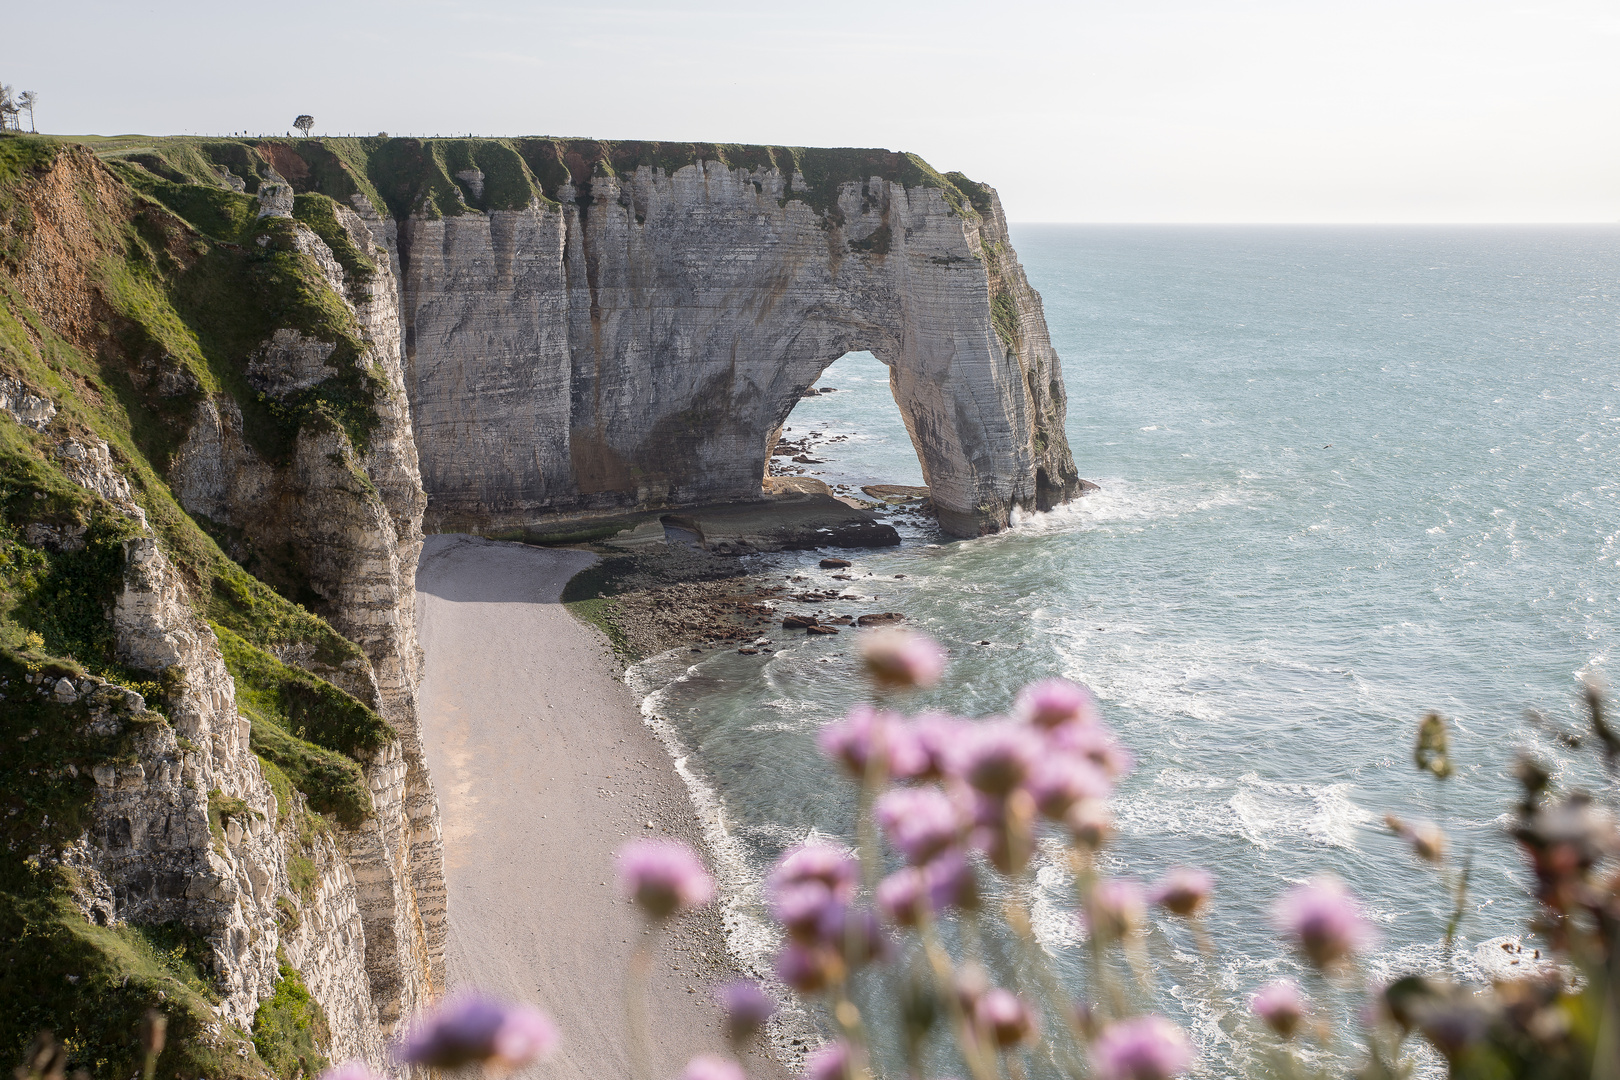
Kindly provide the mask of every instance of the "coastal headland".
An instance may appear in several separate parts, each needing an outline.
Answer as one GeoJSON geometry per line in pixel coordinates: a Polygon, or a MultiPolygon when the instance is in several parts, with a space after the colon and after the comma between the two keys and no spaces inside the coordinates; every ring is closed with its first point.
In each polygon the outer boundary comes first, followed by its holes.
{"type": "MultiPolygon", "coordinates": [[[[452,913],[443,847],[501,795],[494,782],[458,789],[442,817],[437,783],[464,784],[451,759],[429,756],[418,693],[424,663],[466,680],[459,716],[501,700],[491,732],[520,745],[530,719],[506,679],[543,696],[494,635],[487,649],[418,642],[416,572],[426,533],[600,545],[606,568],[562,598],[606,631],[622,658],[687,646],[765,650],[783,599],[829,639],[857,617],[836,584],[745,580],[738,554],[897,541],[860,500],[769,462],[810,457],[808,442],[782,439],[786,417],[826,367],[853,349],[879,356],[929,489],[908,507],[951,535],[977,536],[1080,491],[1064,433],[1063,375],[992,188],[895,151],[523,139],[59,138],[9,133],[0,140],[0,667],[6,735],[27,751],[0,764],[10,803],[0,877],[11,980],[1,1040],[16,1056],[44,1028],[115,1073],[139,1072],[129,1032],[150,1007],[170,1020],[160,1074],[289,1080],[353,1058],[386,1068],[393,1043],[476,962],[494,972],[507,960],[505,939],[479,942],[468,927],[519,933],[525,910],[476,907],[484,877],[454,884],[483,924],[459,917],[458,976],[446,964],[452,913]],[[61,980],[60,957],[71,953],[79,982],[61,980]]],[[[577,784],[621,779],[617,723],[668,773],[618,683],[573,703],[577,771],[544,772],[577,784]]],[[[519,589],[516,603],[560,618],[540,628],[563,643],[595,640],[558,606],[519,589]]],[[[475,589],[468,600],[424,607],[427,629],[497,599],[475,589]]],[[[484,873],[526,854],[497,841],[459,864],[484,873]]],[[[601,882],[607,831],[580,865],[601,882]]],[[[617,922],[579,923],[609,943],[617,922]]]]}

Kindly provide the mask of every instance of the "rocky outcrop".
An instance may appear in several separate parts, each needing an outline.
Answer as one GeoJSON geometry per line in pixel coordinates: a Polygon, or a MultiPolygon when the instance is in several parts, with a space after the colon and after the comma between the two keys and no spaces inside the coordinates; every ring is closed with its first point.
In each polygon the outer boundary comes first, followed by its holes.
{"type": "Polygon", "coordinates": [[[999,200],[991,189],[858,176],[816,189],[834,196],[819,202],[801,173],[703,160],[668,171],[644,165],[623,174],[577,167],[550,202],[538,196],[523,208],[404,218],[399,224],[409,388],[431,527],[441,530],[527,528],[549,515],[757,499],[768,456],[793,405],[827,365],[848,351],[868,349],[890,366],[892,391],[917,450],[942,525],[969,536],[1003,527],[1014,508],[1045,508],[1075,495],[1078,479],[1063,433],[1065,394],[1040,303],[1012,252],[999,200]]]}
{"type": "Polygon", "coordinates": [[[278,976],[278,951],[285,949],[329,1019],[332,1053],[384,1061],[383,1037],[362,960],[368,952],[351,873],[328,835],[301,836],[302,798],[282,806],[249,746],[249,723],[236,709],[233,684],[210,626],[195,613],[182,578],[150,536],[125,542],[125,582],[113,615],[118,656],[132,666],[162,674],[168,692],[169,717],[150,712],[140,694],[91,678],[42,680],[40,689],[60,705],[84,704],[90,730],[101,736],[127,734],[128,756],[93,769],[97,789],[91,825],[62,861],[74,871],[75,898],[88,918],[99,925],[181,923],[202,934],[213,951],[212,969],[222,1019],[242,1030],[251,1029],[258,1004],[273,992],[278,976]],[[301,889],[288,872],[292,855],[310,860],[316,871],[314,885],[301,889]]]}

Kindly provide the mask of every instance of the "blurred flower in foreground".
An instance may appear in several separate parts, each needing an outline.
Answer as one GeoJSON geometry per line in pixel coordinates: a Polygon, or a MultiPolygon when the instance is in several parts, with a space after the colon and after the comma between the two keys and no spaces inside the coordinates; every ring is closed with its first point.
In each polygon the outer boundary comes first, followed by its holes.
{"type": "Polygon", "coordinates": [[[1162,906],[1174,914],[1182,916],[1193,916],[1207,903],[1213,888],[1213,880],[1210,874],[1202,869],[1186,867],[1175,867],[1168,871],[1154,887],[1150,895],[1152,901],[1162,906]]]}
{"type": "Polygon", "coordinates": [[[790,941],[777,956],[775,968],[778,979],[784,984],[803,994],[814,994],[825,988],[834,973],[833,969],[842,972],[842,961],[834,954],[830,954],[819,946],[790,941]]]}
{"type": "Polygon", "coordinates": [[[1290,935],[1312,964],[1320,969],[1332,968],[1374,940],[1377,934],[1362,915],[1359,903],[1342,881],[1332,875],[1325,875],[1290,890],[1279,899],[1273,911],[1274,922],[1278,929],[1290,935]]]}
{"type": "Polygon", "coordinates": [[[946,662],[945,654],[938,644],[926,636],[905,630],[879,630],[861,635],[860,651],[868,675],[880,686],[890,688],[928,687],[938,682],[943,673],[946,662]]]}
{"type": "Polygon", "coordinates": [[[818,744],[824,755],[840,763],[859,781],[863,781],[874,767],[881,779],[913,777],[928,770],[929,759],[910,727],[904,724],[897,714],[860,705],[852,709],[842,721],[824,727],[818,735],[818,744]]]}
{"type": "Polygon", "coordinates": [[[1181,1028],[1165,1018],[1157,1015],[1147,1015],[1122,1020],[1106,1026],[1093,1045],[1091,1050],[1098,1080],[1167,1080],[1186,1071],[1192,1063],[1194,1050],[1181,1028]]]}
{"type": "Polygon", "coordinates": [[[1385,823],[1392,831],[1410,846],[1414,854],[1425,861],[1437,864],[1444,860],[1447,844],[1446,834],[1433,822],[1423,820],[1408,822],[1392,814],[1385,814],[1385,823]]]}
{"type": "Polygon", "coordinates": [[[1101,800],[1082,800],[1073,805],[1065,815],[1064,821],[1077,845],[1088,852],[1096,852],[1106,845],[1113,833],[1112,816],[1105,802],[1101,800]]]}
{"type": "Polygon", "coordinates": [[[621,847],[617,856],[619,876],[622,891],[655,920],[663,920],[674,914],[706,904],[714,894],[714,882],[695,853],[683,843],[663,840],[637,840],[621,847]]]}
{"type": "Polygon", "coordinates": [[[1291,980],[1283,979],[1267,984],[1251,997],[1251,1007],[1256,1016],[1276,1033],[1285,1039],[1292,1037],[1306,1014],[1306,1003],[1297,985],[1291,980]]]}
{"type": "Polygon", "coordinates": [[[957,839],[961,826],[956,808],[945,793],[934,787],[892,789],[879,797],[874,808],[874,816],[892,843],[913,863],[923,863],[940,853],[957,839]]]}
{"type": "Polygon", "coordinates": [[[1052,820],[1060,821],[1073,805],[1083,800],[1102,800],[1108,798],[1112,790],[1112,780],[1090,759],[1071,752],[1054,752],[1039,755],[1032,765],[1027,786],[1041,813],[1052,820]]]}
{"type": "Polygon", "coordinates": [[[546,1015],[531,1007],[500,1002],[477,994],[465,994],[449,1000],[422,1021],[405,1037],[400,1056],[407,1062],[443,1069],[453,1069],[476,1062],[499,1069],[515,1069],[552,1053],[558,1041],[558,1030],[546,1015]]]}
{"type": "Polygon", "coordinates": [[[849,1048],[843,1041],[826,1044],[810,1055],[806,1065],[806,1075],[809,1080],[847,1080],[851,1073],[849,1048]]]}
{"type": "Polygon", "coordinates": [[[1030,684],[1020,691],[1013,710],[1016,717],[1039,728],[1051,729],[1071,723],[1090,724],[1100,723],[1101,713],[1095,698],[1087,688],[1065,679],[1051,678],[1030,684]]]}
{"type": "Polygon", "coordinates": [[[382,1080],[363,1059],[354,1059],[330,1068],[320,1074],[319,1080],[382,1080]]]}
{"type": "Polygon", "coordinates": [[[789,849],[779,858],[767,881],[767,893],[775,893],[789,886],[810,882],[820,883],[826,887],[833,899],[846,902],[853,897],[857,871],[857,861],[842,851],[828,844],[802,844],[789,849]]]}
{"type": "Polygon", "coordinates": [[[974,788],[993,797],[1004,797],[1022,783],[1044,750],[1034,731],[1026,726],[1005,721],[981,723],[971,729],[961,760],[962,777],[974,788]]]}
{"type": "Polygon", "coordinates": [[[757,1033],[776,1010],[776,1004],[756,981],[750,980],[737,980],[723,985],[718,994],[725,1017],[725,1028],[727,1039],[735,1045],[744,1044],[757,1033]]]}
{"type": "Polygon", "coordinates": [[[732,1060],[714,1055],[699,1055],[689,1060],[681,1076],[681,1080],[746,1080],[746,1075],[742,1067],[732,1060]]]}
{"type": "Polygon", "coordinates": [[[998,1047],[1005,1048],[1035,1037],[1038,1030],[1034,1014],[1027,1004],[1008,990],[999,987],[987,990],[976,1001],[973,1014],[975,1023],[988,1039],[998,1047]]]}
{"type": "Polygon", "coordinates": [[[1090,929],[1099,937],[1105,940],[1119,939],[1143,926],[1146,920],[1146,901],[1140,884],[1129,879],[1109,879],[1098,884],[1092,894],[1088,921],[1090,929]]]}
{"type": "Polygon", "coordinates": [[[354,1059],[329,1068],[319,1075],[319,1080],[385,1080],[362,1059],[354,1059]]]}

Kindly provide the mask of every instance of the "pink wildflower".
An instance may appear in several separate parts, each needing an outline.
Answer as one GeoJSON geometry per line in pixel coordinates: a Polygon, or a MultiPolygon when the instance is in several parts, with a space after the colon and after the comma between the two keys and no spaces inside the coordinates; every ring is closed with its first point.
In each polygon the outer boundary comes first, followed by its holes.
{"type": "Polygon", "coordinates": [[[1072,805],[1084,799],[1103,800],[1111,794],[1112,780],[1090,759],[1074,753],[1054,752],[1038,756],[1030,771],[1027,786],[1041,813],[1052,820],[1061,821],[1072,805]]]}
{"type": "Polygon", "coordinates": [[[699,1055],[689,1060],[681,1076],[681,1080],[746,1080],[746,1074],[740,1065],[729,1059],[715,1055],[699,1055]]]}
{"type": "Polygon", "coordinates": [[[956,841],[961,828],[956,808],[943,792],[933,787],[893,789],[880,796],[874,808],[874,816],[895,846],[913,863],[923,863],[956,841]]]}
{"type": "Polygon", "coordinates": [[[938,682],[944,671],[946,660],[944,651],[932,639],[920,634],[903,630],[877,630],[862,635],[860,649],[867,673],[879,686],[893,688],[929,687],[938,682]]]}
{"type": "Polygon", "coordinates": [[[842,1040],[825,1045],[810,1055],[806,1065],[806,1080],[848,1080],[853,1075],[849,1047],[842,1040]]]}
{"type": "Polygon", "coordinates": [[[1134,760],[1131,754],[1119,744],[1111,731],[1101,724],[1070,725],[1054,730],[1047,741],[1053,748],[1070,751],[1090,760],[1110,778],[1116,780],[1129,773],[1134,767],[1134,760]]]}
{"type": "Polygon", "coordinates": [[[853,858],[838,849],[826,844],[802,844],[789,849],[779,858],[767,882],[768,891],[774,892],[788,885],[809,881],[820,882],[828,888],[835,900],[846,901],[854,896],[857,863],[853,858]]]}
{"type": "Polygon", "coordinates": [[[1084,849],[1094,852],[1104,847],[1112,836],[1112,817],[1105,802],[1101,800],[1086,799],[1073,804],[1065,815],[1064,822],[1077,844],[1084,849]]]}
{"type": "Polygon", "coordinates": [[[1182,1029],[1162,1016],[1147,1015],[1118,1021],[1105,1027],[1092,1046],[1092,1057],[1099,1080],[1168,1080],[1185,1072],[1193,1062],[1193,1048],[1182,1029]]]}
{"type": "Polygon", "coordinates": [[[914,779],[939,780],[955,775],[961,751],[976,725],[959,718],[939,713],[927,713],[914,720],[909,727],[925,761],[923,769],[914,779]]]}
{"type": "Polygon", "coordinates": [[[1033,799],[1025,789],[1015,789],[1003,800],[981,795],[977,817],[982,823],[972,830],[970,838],[974,847],[984,852],[993,866],[1003,874],[1016,875],[1023,870],[1034,850],[1034,828],[1035,808],[1033,799]]]}
{"type": "Polygon", "coordinates": [[[1016,717],[1038,728],[1051,730],[1069,724],[1100,724],[1101,712],[1095,698],[1086,687],[1061,678],[1052,678],[1029,684],[1019,694],[1013,711],[1016,717]]]}
{"type": "Polygon", "coordinates": [[[1332,875],[1324,875],[1291,890],[1278,901],[1273,910],[1274,921],[1278,928],[1290,935],[1312,964],[1321,970],[1336,966],[1351,954],[1375,940],[1375,931],[1362,915],[1359,903],[1342,881],[1332,875]]]}
{"type": "Polygon", "coordinates": [[[752,980],[736,980],[723,985],[718,993],[724,1014],[727,1038],[735,1045],[741,1045],[751,1038],[776,1011],[776,1003],[769,997],[758,983],[752,980]]]}
{"type": "Polygon", "coordinates": [[[1102,939],[1118,939],[1146,925],[1146,901],[1140,884],[1130,879],[1109,879],[1101,882],[1095,887],[1090,898],[1089,926],[1102,939]]]}
{"type": "Polygon", "coordinates": [[[962,778],[976,789],[992,796],[1005,796],[1025,781],[1031,768],[1043,752],[1038,737],[1026,726],[1003,721],[978,724],[966,741],[960,763],[962,778]]]}
{"type": "Polygon", "coordinates": [[[928,768],[928,759],[912,731],[896,714],[862,705],[851,710],[844,720],[824,727],[818,735],[818,743],[824,755],[839,762],[858,780],[866,781],[869,769],[875,768],[880,779],[914,777],[928,768]]]}
{"type": "Polygon", "coordinates": [[[515,1069],[551,1053],[559,1039],[556,1027],[546,1015],[530,1007],[503,1003],[473,993],[449,1000],[412,1030],[403,1044],[401,1055],[407,1062],[443,1069],[453,1069],[476,1062],[503,1069],[515,1069]]]}
{"type": "Polygon", "coordinates": [[[795,938],[808,941],[816,938],[823,913],[836,903],[832,893],[822,881],[809,880],[789,883],[773,890],[770,895],[770,908],[773,917],[795,938]]]}
{"type": "Polygon", "coordinates": [[[1251,1009],[1270,1028],[1285,1039],[1292,1037],[1306,1014],[1306,1003],[1297,985],[1291,980],[1282,979],[1268,984],[1255,993],[1251,999],[1251,1009]]]}
{"type": "Polygon", "coordinates": [[[1150,895],[1151,900],[1177,915],[1184,916],[1194,915],[1207,903],[1213,888],[1213,879],[1209,873],[1201,869],[1185,867],[1175,867],[1170,869],[1153,889],[1150,895]]]}
{"type": "Polygon", "coordinates": [[[621,847],[617,856],[619,878],[622,891],[655,920],[665,919],[674,914],[707,904],[714,894],[714,882],[695,853],[683,843],[661,840],[636,840],[621,847]]]}
{"type": "Polygon", "coordinates": [[[818,930],[819,940],[830,949],[837,951],[848,966],[857,968],[877,959],[886,957],[889,950],[889,942],[876,917],[869,909],[833,904],[824,911],[818,930]]]}
{"type": "Polygon", "coordinates": [[[329,1068],[319,1075],[319,1080],[383,1080],[364,1060],[354,1059],[339,1065],[329,1068]]]}
{"type": "Polygon", "coordinates": [[[961,852],[953,849],[935,858],[923,869],[931,902],[935,911],[942,911],[952,907],[971,909],[978,907],[978,891],[977,880],[972,866],[961,852]]]}
{"type": "Polygon", "coordinates": [[[1024,1001],[1009,991],[1000,987],[987,990],[976,1001],[973,1015],[976,1024],[988,1039],[1000,1048],[1006,1048],[1035,1037],[1038,1029],[1034,1013],[1024,1001]]]}
{"type": "Polygon", "coordinates": [[[927,902],[927,881],[923,871],[914,866],[908,866],[882,879],[875,892],[875,902],[890,921],[900,926],[914,926],[920,921],[927,902]]]}
{"type": "Polygon", "coordinates": [[[826,951],[818,947],[790,941],[776,957],[776,974],[782,983],[803,994],[814,994],[825,988],[829,980],[829,967],[837,963],[837,956],[829,956],[826,951]]]}

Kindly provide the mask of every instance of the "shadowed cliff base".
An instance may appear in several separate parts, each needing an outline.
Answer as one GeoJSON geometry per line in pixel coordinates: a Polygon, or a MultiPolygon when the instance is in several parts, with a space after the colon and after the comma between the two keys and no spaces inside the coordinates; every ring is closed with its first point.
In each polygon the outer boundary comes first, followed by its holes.
{"type": "Polygon", "coordinates": [[[1014,510],[1047,509],[1078,494],[1078,476],[1064,436],[1065,399],[1060,362],[1050,344],[1040,301],[1019,266],[994,189],[895,151],[527,139],[144,140],[130,137],[101,143],[101,149],[182,189],[319,192],[354,207],[385,236],[399,270],[410,400],[431,530],[521,531],[580,516],[755,499],[770,451],[792,406],[826,366],[848,351],[869,350],[891,368],[891,389],[919,456],[942,528],[957,536],[1002,529],[1014,510]]]}

